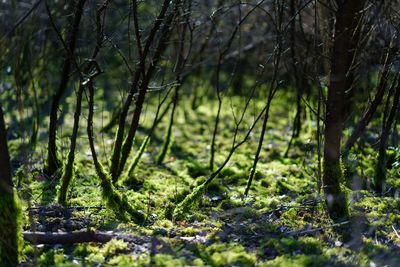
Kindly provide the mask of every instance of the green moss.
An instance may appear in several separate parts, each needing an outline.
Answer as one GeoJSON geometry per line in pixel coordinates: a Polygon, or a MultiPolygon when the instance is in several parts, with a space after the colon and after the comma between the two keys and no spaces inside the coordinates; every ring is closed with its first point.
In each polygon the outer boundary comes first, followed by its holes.
{"type": "Polygon", "coordinates": [[[194,178],[207,175],[209,173],[209,169],[208,167],[201,164],[197,161],[190,160],[186,165],[188,172],[189,175],[194,178]]]}
{"type": "Polygon", "coordinates": [[[168,230],[162,227],[157,227],[153,229],[153,233],[152,233],[153,235],[168,236],[168,230]]]}
{"type": "Polygon", "coordinates": [[[135,257],[131,255],[118,255],[113,257],[109,260],[107,265],[114,266],[124,267],[128,267],[137,266],[132,264],[136,262],[136,261],[135,257]]]}
{"type": "Polygon", "coordinates": [[[172,195],[168,196],[168,200],[172,202],[173,203],[178,203],[184,200],[186,196],[190,193],[190,190],[186,188],[178,188],[172,195]]]}
{"type": "Polygon", "coordinates": [[[74,169],[73,164],[70,166],[66,165],[65,165],[63,169],[63,173],[61,179],[61,185],[58,194],[58,203],[64,205],[66,204],[67,197],[67,193],[70,183],[74,178],[74,169]]]}
{"type": "Polygon", "coordinates": [[[105,257],[109,257],[118,253],[126,251],[128,248],[128,243],[124,242],[123,240],[117,239],[112,239],[104,245],[101,251],[105,257]]]}
{"type": "Polygon", "coordinates": [[[103,199],[105,200],[109,209],[114,212],[117,217],[124,221],[128,220],[126,213],[137,223],[143,223],[145,220],[145,216],[143,212],[139,211],[132,206],[128,201],[127,196],[122,195],[116,190],[111,181],[111,176],[107,175],[104,169],[99,162],[96,167],[96,170],[101,182],[102,194],[103,199]]]}
{"type": "Polygon", "coordinates": [[[343,173],[344,169],[343,165],[340,160],[337,164],[330,164],[325,161],[323,163],[323,171],[324,189],[328,211],[330,216],[333,220],[338,221],[346,220],[349,216],[348,205],[347,200],[347,196],[341,185],[344,176],[343,173]]]}
{"type": "Polygon", "coordinates": [[[55,266],[55,258],[54,260],[55,254],[55,250],[49,250],[41,255],[39,259],[39,263],[43,266],[55,266]]]}
{"type": "Polygon", "coordinates": [[[256,258],[255,254],[247,252],[244,247],[239,244],[235,243],[228,244],[213,244],[210,246],[206,247],[204,252],[202,253],[202,257],[204,261],[208,263],[212,266],[220,267],[227,266],[254,266],[256,262],[256,258]]]}
{"type": "Polygon", "coordinates": [[[88,245],[86,244],[77,244],[72,254],[77,257],[83,258],[87,256],[90,252],[90,249],[88,249],[88,245]]]}
{"type": "Polygon", "coordinates": [[[264,246],[269,249],[276,251],[279,254],[290,254],[294,251],[298,253],[310,255],[317,255],[322,254],[321,245],[320,241],[312,237],[302,237],[298,239],[286,237],[278,239],[269,239],[264,246]]]}
{"type": "Polygon", "coordinates": [[[300,267],[323,266],[327,266],[328,262],[327,258],[321,255],[310,255],[312,256],[304,255],[298,255],[294,256],[280,256],[276,258],[273,260],[260,264],[260,266],[265,267],[300,267]]]}
{"type": "Polygon", "coordinates": [[[178,220],[183,219],[186,213],[190,210],[196,207],[204,194],[207,187],[207,185],[205,184],[201,184],[203,185],[198,186],[193,190],[191,194],[187,195],[183,201],[178,204],[174,210],[173,215],[173,219],[178,220]]]}
{"type": "Polygon", "coordinates": [[[22,211],[21,204],[15,191],[14,193],[8,194],[0,194],[0,227],[1,231],[0,246],[0,259],[1,263],[5,266],[13,266],[18,263],[19,253],[22,246],[22,237],[21,233],[22,225],[22,211]]]}
{"type": "Polygon", "coordinates": [[[171,255],[167,254],[157,254],[152,257],[152,262],[151,266],[160,267],[172,267],[187,266],[184,259],[182,258],[175,258],[171,255]]]}
{"type": "MultiPolygon", "coordinates": [[[[222,170],[220,174],[220,176],[226,184],[235,185],[245,185],[246,183],[247,174],[246,170],[243,170],[233,166],[231,167],[227,167],[222,170]]],[[[255,179],[259,178],[260,175],[258,173],[258,177],[255,179]]]]}
{"type": "MultiPolygon", "coordinates": [[[[81,137],[75,165],[75,180],[69,191],[70,206],[100,206],[100,208],[72,212],[71,219],[101,231],[111,230],[134,236],[144,235],[157,241],[151,256],[149,250],[136,254],[137,250],[130,245],[128,249],[112,245],[83,244],[63,249],[47,248],[37,248],[29,245],[24,248],[25,260],[31,260],[37,251],[39,266],[71,266],[71,261],[76,259],[78,265],[97,266],[256,266],[266,264],[270,266],[369,266],[372,261],[380,266],[389,265],[376,259],[398,258],[390,252],[400,243],[391,225],[399,231],[399,202],[392,196],[399,187],[397,157],[390,151],[388,162],[388,184],[394,188],[384,197],[377,197],[365,190],[354,192],[351,202],[353,208],[366,216],[366,223],[370,231],[363,232],[364,247],[357,250],[332,244],[340,238],[333,228],[325,227],[332,223],[323,211],[323,202],[314,209],[306,204],[316,196],[316,148],[315,121],[305,121],[313,132],[311,142],[306,141],[307,135],[303,134],[295,141],[288,159],[281,159],[286,146],[288,122],[285,98],[278,98],[271,110],[271,126],[267,131],[268,142],[258,165],[250,197],[243,198],[244,183],[258,143],[253,139],[236,151],[230,162],[217,178],[205,189],[201,189],[197,196],[190,194],[204,183],[209,170],[207,166],[208,152],[207,146],[211,133],[216,101],[206,100],[196,111],[185,115],[183,109],[185,102],[177,110],[173,136],[180,141],[173,146],[174,160],[158,167],[145,153],[156,156],[161,149],[164,133],[157,130],[148,145],[143,147],[153,120],[143,119],[137,133],[137,138],[145,140],[129,162],[136,165],[129,178],[128,187],[112,187],[107,180],[103,190],[98,185],[99,177],[109,176],[105,170],[98,176],[86,140],[81,137]],[[145,210],[151,217],[145,227],[131,222],[131,215],[124,210],[124,200],[136,210],[145,210]],[[311,234],[313,237],[289,237],[286,232],[320,227],[325,230],[311,234]],[[188,206],[178,222],[171,222],[177,203],[183,203],[187,197],[197,199],[185,202],[188,206]],[[118,196],[109,200],[107,189],[118,196]],[[190,238],[185,241],[179,238],[184,236],[197,237],[193,242],[190,238]],[[375,236],[382,243],[376,245],[375,236]],[[143,150],[141,161],[136,161],[143,150]],[[104,203],[110,208],[102,208],[104,203]],[[235,239],[238,243],[228,243],[235,239]]],[[[51,203],[54,199],[54,187],[51,179],[46,179],[38,173],[32,174],[31,165],[18,172],[17,179],[21,180],[25,199],[31,201],[32,205],[51,203]]],[[[355,158],[352,169],[365,183],[373,177],[377,152],[366,142],[353,150],[355,158]]],[[[221,112],[222,124],[216,162],[222,162],[231,146],[232,130],[231,109],[226,109],[221,112]]],[[[103,134],[104,142],[98,141],[99,156],[104,159],[110,155],[113,131],[103,134]]],[[[71,116],[66,114],[62,133],[59,137],[60,144],[68,144],[71,116]]],[[[151,117],[158,104],[157,99],[150,97],[146,117],[151,117]]],[[[41,162],[43,146],[39,145],[31,162],[41,162]]],[[[252,114],[246,117],[239,133],[244,134],[253,118],[252,114]]],[[[233,107],[237,113],[241,111],[241,98],[232,97],[233,107]]],[[[20,146],[14,146],[12,158],[21,153],[20,146]]],[[[264,105],[255,98],[254,108],[259,110],[264,105]]],[[[161,121],[160,128],[167,129],[168,121],[161,121]]],[[[94,127],[99,128],[101,121],[95,119],[94,127]]],[[[39,223],[54,222],[53,217],[39,223]]],[[[73,96],[68,99],[68,103],[74,103],[73,96]]],[[[95,131],[96,139],[101,140],[95,131]]],[[[99,100],[105,97],[99,94],[99,100]]],[[[48,217],[41,216],[42,221],[48,217]]]]}

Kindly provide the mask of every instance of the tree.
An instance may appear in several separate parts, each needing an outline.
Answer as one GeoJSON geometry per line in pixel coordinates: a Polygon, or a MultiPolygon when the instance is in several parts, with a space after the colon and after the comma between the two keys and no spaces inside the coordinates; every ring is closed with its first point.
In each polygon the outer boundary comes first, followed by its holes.
{"type": "Polygon", "coordinates": [[[57,170],[60,166],[60,162],[57,155],[56,133],[57,133],[57,115],[62,96],[64,95],[67,89],[68,84],[70,76],[71,66],[73,62],[73,56],[75,49],[78,36],[80,22],[82,17],[83,9],[86,0],[75,1],[74,15],[70,23],[67,38],[65,45],[66,53],[65,58],[63,64],[59,86],[53,97],[52,102],[50,114],[49,128],[48,151],[46,171],[48,175],[53,175],[57,170]]]}
{"type": "Polygon", "coordinates": [[[0,266],[15,266],[18,262],[18,247],[19,233],[18,229],[20,210],[18,204],[17,197],[14,192],[12,179],[10,158],[7,143],[7,135],[3,112],[0,105],[0,227],[1,231],[0,246],[0,266]]]}
{"type": "MultiPolygon", "coordinates": [[[[392,129],[399,111],[400,97],[400,83],[397,76],[397,84],[394,92],[392,105],[389,112],[389,109],[391,92],[390,91],[387,100],[383,119],[382,124],[382,133],[381,131],[379,150],[377,164],[375,173],[373,186],[375,191],[380,194],[382,194],[385,186],[386,178],[386,173],[387,157],[386,152],[388,140],[392,129]]],[[[394,89],[394,83],[391,90],[392,92],[394,89]]]]}
{"type": "Polygon", "coordinates": [[[346,93],[350,91],[354,79],[353,68],[355,53],[359,39],[359,24],[361,17],[361,11],[364,5],[365,0],[356,0],[352,1],[342,0],[337,0],[337,9],[335,15],[336,20],[335,25],[335,31],[333,39],[330,80],[328,91],[328,97],[326,106],[324,155],[323,170],[323,186],[330,217],[335,220],[340,220],[347,217],[348,213],[345,193],[341,189],[342,170],[341,166],[340,151],[341,136],[345,119],[346,97],[346,93]]]}

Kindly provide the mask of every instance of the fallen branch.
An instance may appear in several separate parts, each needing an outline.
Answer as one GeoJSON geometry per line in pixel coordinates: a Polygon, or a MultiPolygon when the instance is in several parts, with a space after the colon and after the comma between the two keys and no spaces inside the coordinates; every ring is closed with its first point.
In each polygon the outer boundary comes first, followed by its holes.
{"type": "Polygon", "coordinates": [[[325,227],[321,227],[307,230],[297,230],[286,232],[287,235],[292,236],[303,235],[316,233],[327,229],[332,228],[338,227],[349,224],[351,222],[347,221],[345,221],[343,222],[329,225],[325,227]]]}
{"type": "Polygon", "coordinates": [[[33,244],[67,244],[83,243],[92,242],[101,243],[105,243],[109,241],[114,238],[118,238],[118,236],[114,234],[87,231],[85,232],[59,232],[55,233],[37,232],[29,232],[27,231],[22,233],[25,240],[33,244]]]}
{"type": "MultiPolygon", "coordinates": [[[[62,207],[57,206],[56,208],[67,210],[75,210],[80,211],[90,209],[103,209],[106,207],[102,206],[70,206],[62,207]]],[[[52,210],[52,208],[48,206],[37,206],[35,207],[31,207],[26,210],[52,210]]]]}

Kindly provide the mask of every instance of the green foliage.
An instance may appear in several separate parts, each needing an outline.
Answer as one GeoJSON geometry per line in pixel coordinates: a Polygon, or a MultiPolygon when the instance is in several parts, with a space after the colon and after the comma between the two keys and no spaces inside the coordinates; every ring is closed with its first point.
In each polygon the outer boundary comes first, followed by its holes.
{"type": "Polygon", "coordinates": [[[387,166],[389,169],[394,168],[396,169],[400,168],[400,147],[394,148],[396,147],[390,147],[387,152],[388,160],[388,166],[387,166]]]}
{"type": "Polygon", "coordinates": [[[186,196],[184,200],[177,205],[173,213],[173,217],[175,220],[179,220],[183,219],[187,212],[192,209],[196,207],[204,194],[207,187],[208,186],[204,183],[193,189],[192,193],[186,196]]]}

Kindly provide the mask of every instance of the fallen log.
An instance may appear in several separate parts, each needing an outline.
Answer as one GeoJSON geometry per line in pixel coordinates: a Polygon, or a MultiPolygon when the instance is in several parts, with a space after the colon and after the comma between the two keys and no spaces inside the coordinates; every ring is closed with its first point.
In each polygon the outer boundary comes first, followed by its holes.
{"type": "Polygon", "coordinates": [[[101,232],[86,231],[84,232],[58,232],[54,233],[40,232],[34,232],[24,231],[23,234],[24,239],[29,242],[33,244],[52,244],[50,245],[59,244],[64,245],[68,244],[83,243],[92,242],[101,243],[105,243],[109,241],[114,238],[125,239],[118,236],[118,235],[101,232]]]}
{"type": "Polygon", "coordinates": [[[139,236],[131,235],[120,233],[93,231],[69,232],[39,232],[23,231],[23,238],[27,241],[35,245],[40,244],[44,244],[53,245],[57,244],[64,245],[80,243],[86,243],[90,242],[99,243],[105,243],[113,239],[117,239],[125,241],[133,244],[142,246],[150,243],[151,237],[147,236],[139,236]]]}

